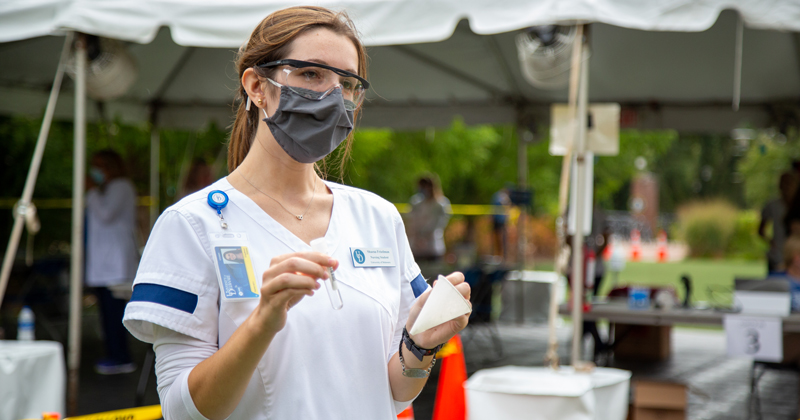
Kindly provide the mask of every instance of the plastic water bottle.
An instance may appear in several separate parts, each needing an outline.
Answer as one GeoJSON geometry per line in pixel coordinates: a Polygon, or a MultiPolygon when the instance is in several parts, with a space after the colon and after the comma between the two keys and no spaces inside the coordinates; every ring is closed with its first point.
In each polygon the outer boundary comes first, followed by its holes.
{"type": "Polygon", "coordinates": [[[629,309],[634,310],[646,310],[650,308],[650,288],[642,286],[631,286],[629,290],[629,298],[628,296],[629,309]]]}
{"type": "Polygon", "coordinates": [[[35,338],[35,316],[30,307],[24,306],[20,312],[18,318],[18,322],[17,341],[33,341],[35,338]]]}

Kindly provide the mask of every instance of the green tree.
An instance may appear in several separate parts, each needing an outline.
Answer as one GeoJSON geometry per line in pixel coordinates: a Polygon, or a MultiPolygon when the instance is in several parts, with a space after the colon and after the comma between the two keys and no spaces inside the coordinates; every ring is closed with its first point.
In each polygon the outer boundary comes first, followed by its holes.
{"type": "Polygon", "coordinates": [[[745,156],[738,162],[738,169],[744,178],[744,197],[747,207],[754,209],[760,209],[771,199],[778,197],[778,181],[782,172],[790,169],[792,160],[800,158],[800,142],[796,130],[787,136],[766,132],[762,132],[747,146],[745,156]]]}
{"type": "MultiPolygon", "coordinates": [[[[343,181],[349,184],[375,192],[393,202],[406,202],[415,191],[417,178],[424,172],[433,172],[439,176],[446,196],[454,203],[487,203],[498,182],[513,181],[514,168],[508,158],[507,150],[510,136],[503,137],[503,128],[488,126],[468,127],[459,119],[455,119],[448,130],[424,130],[401,132],[386,130],[360,130],[356,133],[351,155],[343,181]]],[[[334,173],[334,178],[340,174],[334,173]]]]}
{"type": "Polygon", "coordinates": [[[670,130],[655,131],[621,130],[620,137],[619,154],[615,156],[597,156],[595,163],[595,179],[594,194],[597,201],[604,209],[627,210],[630,186],[630,182],[638,171],[635,165],[636,158],[643,157],[648,165],[647,170],[659,173],[661,169],[660,160],[671,148],[678,138],[677,132],[670,130]]]}

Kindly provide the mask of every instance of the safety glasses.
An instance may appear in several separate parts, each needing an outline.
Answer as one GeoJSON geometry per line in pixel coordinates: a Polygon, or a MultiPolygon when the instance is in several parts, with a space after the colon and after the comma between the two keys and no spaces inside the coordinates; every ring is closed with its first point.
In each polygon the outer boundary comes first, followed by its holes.
{"type": "Polygon", "coordinates": [[[291,59],[284,59],[257,65],[256,67],[264,69],[282,67],[274,80],[268,79],[277,86],[285,86],[297,94],[312,100],[320,100],[326,97],[337,88],[341,88],[346,108],[354,110],[360,107],[363,102],[366,92],[369,87],[369,82],[363,78],[353,73],[323,64],[291,59]]]}

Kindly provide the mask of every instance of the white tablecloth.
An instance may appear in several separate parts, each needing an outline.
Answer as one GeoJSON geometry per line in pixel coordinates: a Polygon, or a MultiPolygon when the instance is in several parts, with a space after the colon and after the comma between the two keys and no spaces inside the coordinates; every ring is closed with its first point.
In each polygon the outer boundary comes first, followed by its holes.
{"type": "Polygon", "coordinates": [[[44,341],[21,342],[6,340],[0,342],[0,420],[15,420],[33,418],[41,418],[41,414],[46,411],[64,413],[65,403],[65,389],[66,375],[62,345],[58,342],[44,341]]]}
{"type": "Polygon", "coordinates": [[[597,368],[590,374],[576,373],[569,367],[562,367],[558,372],[547,368],[507,366],[499,368],[481,370],[472,375],[466,384],[469,420],[509,420],[514,419],[537,420],[625,420],[627,413],[631,372],[608,368],[597,368]]]}

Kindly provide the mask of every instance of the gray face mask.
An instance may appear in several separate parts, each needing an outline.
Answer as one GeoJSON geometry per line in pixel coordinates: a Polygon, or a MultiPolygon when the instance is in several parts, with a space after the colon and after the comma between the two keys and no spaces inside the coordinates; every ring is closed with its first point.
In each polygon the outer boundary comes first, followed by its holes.
{"type": "Polygon", "coordinates": [[[331,153],[349,135],[353,128],[354,111],[346,109],[342,94],[341,89],[336,89],[323,99],[319,100],[308,99],[292,91],[287,86],[282,86],[279,105],[271,119],[262,108],[265,116],[263,120],[267,125],[278,143],[292,158],[301,163],[315,163],[331,153]]]}

